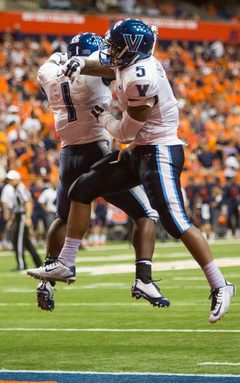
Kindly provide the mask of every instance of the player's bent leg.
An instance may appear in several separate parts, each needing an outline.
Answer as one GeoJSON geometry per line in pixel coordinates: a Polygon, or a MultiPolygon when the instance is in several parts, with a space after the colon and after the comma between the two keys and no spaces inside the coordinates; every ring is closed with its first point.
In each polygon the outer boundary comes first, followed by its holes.
{"type": "Polygon", "coordinates": [[[131,170],[123,159],[117,163],[111,164],[111,160],[116,159],[117,150],[94,164],[89,172],[82,175],[76,180],[73,183],[69,189],[68,197],[72,200],[84,204],[89,204],[98,197],[101,196],[107,200],[106,196],[122,193],[134,187],[140,183],[139,179],[131,170]]]}
{"type": "Polygon", "coordinates": [[[155,221],[157,221],[158,213],[151,206],[142,187],[140,186],[123,193],[116,195],[107,196],[106,199],[111,203],[127,213],[134,221],[133,232],[133,244],[136,255],[136,278],[131,290],[132,296],[136,298],[136,299],[143,298],[149,301],[153,306],[164,307],[168,307],[171,303],[161,293],[159,288],[152,279],[151,271],[152,261],[155,243],[155,221]]]}
{"type": "Polygon", "coordinates": [[[57,259],[59,255],[64,244],[65,237],[66,233],[67,224],[64,220],[58,217],[52,223],[48,231],[47,236],[47,242],[46,253],[47,257],[49,255],[57,259]]]}

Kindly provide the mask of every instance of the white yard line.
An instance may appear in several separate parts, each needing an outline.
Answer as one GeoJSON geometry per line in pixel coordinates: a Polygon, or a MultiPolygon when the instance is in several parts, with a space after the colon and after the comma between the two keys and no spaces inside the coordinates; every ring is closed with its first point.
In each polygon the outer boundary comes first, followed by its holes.
{"type": "Polygon", "coordinates": [[[195,329],[106,329],[102,328],[94,329],[88,328],[90,329],[64,329],[44,328],[0,328],[0,331],[20,331],[24,332],[33,331],[39,332],[37,331],[54,332],[149,332],[156,333],[160,332],[181,333],[240,333],[240,330],[221,330],[195,329]]]}
{"type": "MultiPolygon", "coordinates": [[[[92,275],[115,274],[128,273],[134,273],[135,269],[135,264],[108,264],[96,266],[84,266],[76,268],[77,273],[89,273],[92,275]]],[[[178,261],[154,262],[152,267],[153,271],[159,271],[180,270],[199,269],[200,267],[194,259],[188,259],[190,260],[178,261]]],[[[219,258],[215,260],[216,264],[220,267],[240,266],[240,257],[233,257],[231,258],[219,258]]]]}
{"type": "MultiPolygon", "coordinates": [[[[95,247],[90,247],[86,248],[84,252],[90,251],[99,252],[105,252],[107,248],[107,250],[121,250],[132,249],[133,251],[133,247],[132,247],[127,244],[122,244],[118,245],[114,244],[116,245],[111,245],[95,247]]],[[[164,243],[156,242],[155,247],[157,249],[166,248],[170,248],[183,247],[185,250],[185,246],[181,243],[183,242],[168,242],[164,243]]],[[[211,246],[232,245],[238,245],[240,244],[240,240],[238,239],[226,240],[228,239],[218,239],[213,243],[209,245],[211,246]]],[[[0,257],[3,256],[11,256],[13,255],[13,251],[9,250],[5,251],[4,249],[4,251],[0,251],[0,257]]],[[[41,249],[37,249],[40,254],[45,254],[45,248],[41,249]]],[[[83,251],[80,251],[81,256],[83,255],[83,251]]]]}
{"type": "MultiPolygon", "coordinates": [[[[88,306],[92,307],[92,306],[96,307],[96,306],[100,307],[111,306],[109,307],[116,306],[129,307],[140,308],[144,309],[145,308],[149,309],[149,306],[145,304],[146,305],[141,305],[137,302],[133,303],[118,303],[114,302],[110,303],[100,303],[96,302],[86,303],[71,303],[65,302],[67,303],[58,303],[58,306],[69,307],[75,307],[88,306]]],[[[16,303],[0,303],[0,307],[13,307],[18,306],[16,307],[27,306],[35,306],[35,303],[29,303],[20,302],[16,303]]],[[[209,305],[209,303],[207,302],[198,301],[194,303],[185,303],[175,302],[174,305],[175,306],[187,307],[198,306],[201,304],[201,306],[205,305],[209,305]]],[[[234,303],[233,301],[232,306],[234,303]]]]}

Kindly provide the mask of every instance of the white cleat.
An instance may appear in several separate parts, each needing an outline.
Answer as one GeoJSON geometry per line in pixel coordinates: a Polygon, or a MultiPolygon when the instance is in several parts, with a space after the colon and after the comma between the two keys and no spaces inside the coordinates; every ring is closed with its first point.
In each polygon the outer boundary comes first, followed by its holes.
{"type": "Polygon", "coordinates": [[[55,306],[54,299],[54,289],[55,289],[49,281],[40,281],[37,288],[37,296],[38,308],[39,306],[42,310],[51,311],[53,310],[55,306]]]}
{"type": "Polygon", "coordinates": [[[209,298],[210,299],[212,300],[211,308],[210,312],[209,321],[210,323],[214,323],[218,320],[220,320],[223,315],[227,312],[229,308],[230,302],[236,291],[236,287],[232,284],[226,281],[225,280],[226,285],[222,287],[213,289],[211,290],[211,294],[209,298]]]}
{"type": "Polygon", "coordinates": [[[33,269],[28,269],[27,271],[27,275],[31,276],[37,279],[45,280],[50,281],[58,281],[65,282],[69,284],[75,282],[76,278],[76,275],[75,266],[67,267],[59,260],[56,260],[56,261],[52,263],[45,266],[33,269]]]}
{"type": "Polygon", "coordinates": [[[160,292],[160,290],[158,286],[152,281],[151,282],[147,284],[143,283],[140,279],[136,279],[133,285],[131,290],[132,294],[132,297],[134,297],[137,299],[143,298],[149,301],[153,306],[163,307],[167,307],[171,304],[170,303],[167,298],[164,297],[160,292]]]}

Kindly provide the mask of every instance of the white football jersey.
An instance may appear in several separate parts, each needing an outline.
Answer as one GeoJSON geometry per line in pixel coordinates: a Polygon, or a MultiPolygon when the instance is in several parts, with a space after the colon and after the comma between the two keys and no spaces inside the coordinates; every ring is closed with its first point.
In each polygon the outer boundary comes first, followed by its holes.
{"type": "MultiPolygon", "coordinates": [[[[98,104],[105,104],[109,106],[112,98],[111,89],[103,83],[102,78],[83,75],[80,76],[71,83],[70,79],[62,74],[62,65],[47,61],[40,68],[38,72],[38,81],[43,88],[47,96],[50,105],[53,111],[55,120],[55,128],[60,138],[63,147],[67,145],[74,145],[87,143],[97,141],[109,141],[109,135],[99,122],[94,120],[90,114],[91,109],[98,104]]],[[[95,51],[91,58],[96,59],[95,51]]]]}
{"type": "Polygon", "coordinates": [[[123,112],[126,111],[128,106],[150,105],[154,103],[150,116],[138,133],[134,142],[139,145],[173,145],[184,144],[177,136],[179,117],[177,103],[163,67],[152,55],[149,59],[139,61],[135,64],[128,67],[123,70],[115,69],[116,81],[116,89],[118,98],[119,106],[123,112]]]}

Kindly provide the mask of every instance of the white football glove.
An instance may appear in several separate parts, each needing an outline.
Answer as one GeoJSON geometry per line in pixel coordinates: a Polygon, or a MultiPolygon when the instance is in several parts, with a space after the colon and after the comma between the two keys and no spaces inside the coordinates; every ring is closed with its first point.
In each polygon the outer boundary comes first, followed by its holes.
{"type": "Polygon", "coordinates": [[[80,75],[82,69],[84,68],[85,64],[84,59],[83,59],[79,57],[72,57],[65,63],[62,70],[63,74],[73,80],[80,75]]]}

